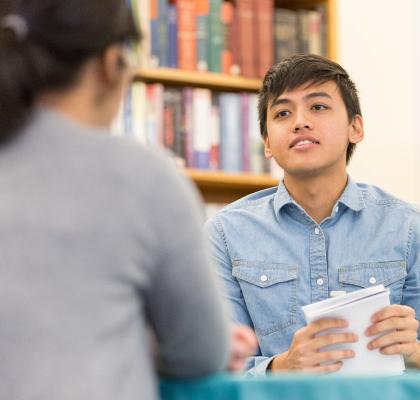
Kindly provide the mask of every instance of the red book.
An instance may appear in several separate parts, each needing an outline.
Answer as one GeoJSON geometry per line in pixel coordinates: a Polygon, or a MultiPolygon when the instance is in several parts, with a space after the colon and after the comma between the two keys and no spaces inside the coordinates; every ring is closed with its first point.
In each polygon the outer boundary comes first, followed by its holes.
{"type": "Polygon", "coordinates": [[[256,51],[255,66],[258,77],[263,77],[271,66],[272,66],[274,57],[274,33],[273,29],[274,21],[274,7],[273,0],[255,0],[254,4],[255,8],[255,17],[256,51]]]}
{"type": "Polygon", "coordinates": [[[221,17],[223,29],[223,44],[221,56],[222,69],[222,73],[226,74],[230,74],[233,63],[233,55],[232,51],[233,45],[232,41],[234,32],[233,31],[233,26],[234,8],[232,3],[224,1],[221,6],[221,17]]]}
{"type": "Polygon", "coordinates": [[[255,24],[254,11],[254,0],[236,0],[238,24],[239,52],[239,62],[242,75],[246,77],[256,77],[255,62],[256,55],[255,46],[255,35],[254,28],[255,24]]]}
{"type": "Polygon", "coordinates": [[[177,3],[178,43],[178,67],[181,69],[195,70],[197,62],[196,49],[196,0],[178,0],[177,3]]]}

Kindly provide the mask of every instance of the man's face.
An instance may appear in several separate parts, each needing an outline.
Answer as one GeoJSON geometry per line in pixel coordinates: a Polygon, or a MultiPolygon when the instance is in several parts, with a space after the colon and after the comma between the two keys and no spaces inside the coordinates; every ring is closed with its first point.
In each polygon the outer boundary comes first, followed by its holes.
{"type": "Polygon", "coordinates": [[[298,176],[310,176],[319,175],[334,168],[346,169],[346,152],[349,142],[357,143],[363,139],[363,126],[361,117],[357,116],[349,122],[344,102],[336,83],[332,81],[317,85],[303,85],[293,90],[282,93],[279,97],[270,101],[267,110],[267,127],[268,135],[265,141],[265,153],[267,157],[273,157],[284,170],[286,174],[298,176]]]}

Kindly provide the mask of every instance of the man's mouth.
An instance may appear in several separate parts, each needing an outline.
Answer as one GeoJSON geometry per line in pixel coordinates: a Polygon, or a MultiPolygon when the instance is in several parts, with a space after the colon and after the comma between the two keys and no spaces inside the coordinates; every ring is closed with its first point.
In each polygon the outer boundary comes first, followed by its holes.
{"type": "Polygon", "coordinates": [[[320,142],[314,139],[302,139],[298,140],[295,140],[291,143],[290,148],[303,148],[312,145],[320,144],[318,143],[320,142]]]}

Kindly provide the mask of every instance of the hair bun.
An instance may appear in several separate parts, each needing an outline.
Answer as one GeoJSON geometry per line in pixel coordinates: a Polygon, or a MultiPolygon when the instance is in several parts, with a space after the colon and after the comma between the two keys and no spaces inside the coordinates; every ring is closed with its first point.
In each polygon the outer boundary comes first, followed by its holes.
{"type": "Polygon", "coordinates": [[[22,16],[15,14],[9,14],[5,16],[0,20],[0,36],[4,36],[11,38],[8,40],[12,41],[21,42],[25,41],[27,37],[29,32],[28,25],[26,21],[22,16]],[[8,34],[9,31],[12,34],[8,34]]]}

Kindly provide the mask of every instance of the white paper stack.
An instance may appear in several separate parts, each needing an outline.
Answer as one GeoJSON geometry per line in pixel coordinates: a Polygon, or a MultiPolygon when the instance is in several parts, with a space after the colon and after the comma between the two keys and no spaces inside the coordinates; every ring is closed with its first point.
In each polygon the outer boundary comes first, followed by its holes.
{"type": "Polygon", "coordinates": [[[368,327],[372,325],[371,316],[378,311],[390,304],[389,291],[382,285],[378,285],[346,294],[341,296],[331,298],[302,307],[307,323],[323,318],[337,318],[346,320],[350,325],[344,329],[337,329],[326,331],[326,333],[337,332],[350,332],[356,334],[359,338],[358,342],[339,345],[329,346],[323,349],[323,351],[334,349],[352,349],[355,353],[355,358],[343,360],[343,367],[336,373],[343,374],[366,374],[389,375],[401,375],[405,368],[402,355],[384,355],[380,353],[378,349],[372,350],[367,349],[367,344],[375,337],[367,337],[364,332],[368,327]]]}

